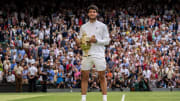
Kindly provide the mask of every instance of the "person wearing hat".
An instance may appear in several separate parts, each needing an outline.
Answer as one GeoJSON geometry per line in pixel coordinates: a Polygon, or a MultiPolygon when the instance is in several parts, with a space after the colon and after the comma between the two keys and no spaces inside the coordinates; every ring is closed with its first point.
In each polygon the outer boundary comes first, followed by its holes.
{"type": "MultiPolygon", "coordinates": [[[[106,70],[105,52],[105,45],[108,45],[110,41],[110,39],[108,29],[106,25],[101,22],[97,20],[98,12],[98,7],[95,5],[90,5],[88,8],[88,13],[89,21],[81,26],[80,30],[80,34],[79,38],[80,39],[76,38],[76,42],[77,46],[80,46],[81,44],[80,40],[85,32],[87,36],[90,37],[90,41],[89,41],[91,45],[87,56],[85,55],[83,56],[81,72],[82,75],[81,88],[82,101],[86,101],[86,94],[88,86],[88,82],[90,70],[94,64],[98,73],[98,74],[102,91],[103,99],[103,101],[107,101],[107,86],[105,74],[106,70]]],[[[85,51],[82,52],[85,53],[85,51]]]]}

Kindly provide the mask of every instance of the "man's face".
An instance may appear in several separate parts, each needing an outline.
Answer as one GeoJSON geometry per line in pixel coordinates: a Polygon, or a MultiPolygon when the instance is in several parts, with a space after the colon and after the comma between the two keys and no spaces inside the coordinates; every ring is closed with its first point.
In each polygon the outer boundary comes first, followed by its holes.
{"type": "Polygon", "coordinates": [[[97,11],[93,9],[89,9],[88,15],[89,19],[94,20],[96,19],[97,15],[97,11]]]}

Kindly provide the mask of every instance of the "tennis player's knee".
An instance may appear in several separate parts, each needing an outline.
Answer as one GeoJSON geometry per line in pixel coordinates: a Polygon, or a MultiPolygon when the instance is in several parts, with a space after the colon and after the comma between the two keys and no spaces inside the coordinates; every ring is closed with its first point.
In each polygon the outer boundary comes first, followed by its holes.
{"type": "Polygon", "coordinates": [[[100,75],[99,77],[100,81],[104,81],[105,80],[105,76],[104,75],[100,75]]]}
{"type": "Polygon", "coordinates": [[[87,71],[82,71],[81,77],[82,75],[82,80],[87,81],[88,81],[89,77],[89,72],[87,71]]]}
{"type": "Polygon", "coordinates": [[[99,79],[100,81],[104,81],[105,79],[105,73],[103,72],[99,72],[98,76],[99,74],[99,79]]]}

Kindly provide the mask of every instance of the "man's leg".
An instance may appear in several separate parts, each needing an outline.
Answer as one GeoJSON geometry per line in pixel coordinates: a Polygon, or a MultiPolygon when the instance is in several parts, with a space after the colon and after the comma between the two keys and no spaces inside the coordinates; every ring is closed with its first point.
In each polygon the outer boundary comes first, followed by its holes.
{"type": "Polygon", "coordinates": [[[18,76],[17,83],[18,81],[17,88],[18,86],[17,91],[20,92],[20,78],[18,76]]]}
{"type": "Polygon", "coordinates": [[[89,70],[82,70],[81,73],[81,89],[82,101],[86,101],[86,96],[88,85],[89,74],[89,70]]]}
{"type": "Polygon", "coordinates": [[[100,79],[100,84],[102,92],[103,97],[103,101],[107,101],[107,83],[105,75],[105,71],[98,71],[99,81],[100,79]]]}
{"type": "Polygon", "coordinates": [[[29,85],[28,83],[29,87],[29,92],[32,92],[32,79],[29,79],[29,85]]]}
{"type": "Polygon", "coordinates": [[[105,72],[106,72],[106,62],[105,58],[93,58],[93,62],[95,63],[95,66],[98,72],[99,79],[102,92],[103,97],[103,101],[107,101],[107,84],[105,72]]]}
{"type": "Polygon", "coordinates": [[[19,91],[22,92],[22,78],[21,76],[19,83],[19,91]]]}
{"type": "Polygon", "coordinates": [[[33,80],[33,86],[32,84],[33,88],[33,92],[36,92],[36,77],[34,77],[33,80]]]}
{"type": "Polygon", "coordinates": [[[18,85],[19,87],[18,82],[18,78],[16,76],[15,80],[16,84],[16,92],[18,92],[18,85]]]}

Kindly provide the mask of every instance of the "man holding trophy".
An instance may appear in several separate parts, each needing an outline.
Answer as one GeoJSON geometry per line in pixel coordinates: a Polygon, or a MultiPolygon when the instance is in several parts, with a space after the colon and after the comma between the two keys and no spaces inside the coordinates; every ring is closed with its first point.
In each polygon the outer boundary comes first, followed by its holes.
{"type": "Polygon", "coordinates": [[[98,9],[98,7],[94,5],[90,5],[88,8],[88,13],[89,21],[85,24],[81,26],[80,31],[80,35],[79,40],[77,37],[76,40],[77,45],[81,47],[83,51],[83,55],[81,73],[82,76],[81,81],[81,87],[82,101],[86,101],[86,94],[88,86],[89,73],[94,64],[98,73],[99,79],[103,97],[103,101],[107,101],[107,85],[105,75],[106,68],[105,53],[105,45],[108,45],[110,41],[109,34],[108,30],[106,25],[101,22],[97,21],[98,9]]]}

